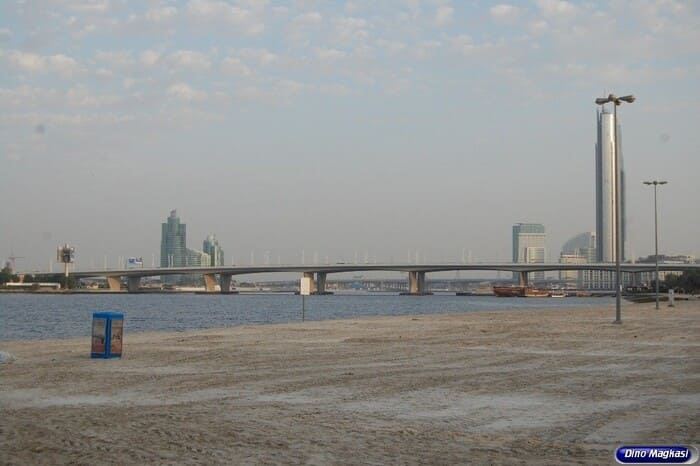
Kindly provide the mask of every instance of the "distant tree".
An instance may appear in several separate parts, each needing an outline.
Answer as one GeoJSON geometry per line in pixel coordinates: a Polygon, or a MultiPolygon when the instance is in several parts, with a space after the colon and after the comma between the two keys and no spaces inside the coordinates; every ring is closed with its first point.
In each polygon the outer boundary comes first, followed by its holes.
{"type": "Polygon", "coordinates": [[[32,283],[35,281],[35,277],[31,274],[25,274],[23,280],[26,283],[32,283]]]}
{"type": "Polygon", "coordinates": [[[672,289],[679,288],[680,276],[679,276],[675,274],[667,274],[664,281],[669,289],[674,288],[672,289]]]}
{"type": "Polygon", "coordinates": [[[66,284],[68,289],[73,289],[78,288],[78,281],[75,277],[71,276],[69,276],[67,280],[67,284],[66,284]]]}
{"type": "Polygon", "coordinates": [[[13,275],[8,267],[5,267],[0,270],[0,284],[4,285],[8,282],[12,281],[13,277],[13,275]]]}
{"type": "Polygon", "coordinates": [[[686,292],[692,293],[700,291],[700,270],[689,270],[691,271],[686,271],[681,275],[667,275],[665,282],[669,289],[671,288],[676,289],[681,289],[686,292]]]}

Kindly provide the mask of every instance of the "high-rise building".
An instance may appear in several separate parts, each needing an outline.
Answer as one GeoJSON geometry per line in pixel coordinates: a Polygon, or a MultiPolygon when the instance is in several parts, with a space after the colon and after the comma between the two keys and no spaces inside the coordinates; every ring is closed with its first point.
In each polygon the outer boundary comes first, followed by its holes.
{"type": "MultiPolygon", "coordinates": [[[[519,223],[512,226],[512,238],[513,244],[512,251],[513,263],[544,263],[546,254],[545,241],[545,229],[543,224],[519,223]]],[[[544,281],[544,271],[531,273],[530,277],[537,281],[544,281]]],[[[514,279],[518,280],[518,273],[513,273],[514,279]]]]}
{"type": "MultiPolygon", "coordinates": [[[[582,264],[596,262],[596,234],[592,232],[584,232],[566,241],[562,247],[559,262],[563,264],[582,264]]],[[[559,279],[566,282],[570,285],[574,285],[578,288],[596,288],[595,283],[601,272],[597,271],[575,270],[559,272],[559,279]]]]}
{"type": "Polygon", "coordinates": [[[181,223],[176,210],[172,210],[166,222],[162,224],[161,247],[161,252],[160,263],[161,267],[181,267],[185,266],[186,256],[186,224],[181,223]]]}
{"type": "Polygon", "coordinates": [[[583,256],[587,262],[596,262],[596,233],[592,232],[585,232],[579,234],[565,242],[562,248],[562,254],[574,254],[583,256]]]}
{"type": "Polygon", "coordinates": [[[209,255],[205,252],[193,249],[187,248],[186,249],[185,267],[206,267],[210,265],[211,259],[209,255]]]}
{"type": "MultiPolygon", "coordinates": [[[[176,210],[172,210],[166,222],[162,224],[160,265],[162,268],[173,267],[184,267],[186,264],[187,253],[186,252],[186,224],[181,223],[176,210]]],[[[163,283],[171,284],[179,282],[181,277],[170,275],[163,276],[163,283]]]]}
{"type": "Polygon", "coordinates": [[[604,108],[602,111],[597,110],[597,138],[595,146],[596,174],[596,222],[597,254],[596,261],[601,262],[614,262],[616,258],[615,214],[616,210],[616,198],[618,194],[615,189],[615,175],[617,168],[615,164],[615,128],[617,124],[617,137],[618,159],[620,175],[619,193],[620,197],[620,229],[621,259],[624,260],[625,256],[626,223],[625,214],[625,179],[622,154],[621,132],[619,122],[615,122],[615,115],[604,108]]]}
{"type": "Polygon", "coordinates": [[[224,253],[214,235],[210,234],[203,242],[203,251],[210,255],[210,265],[216,267],[224,265],[224,253]]]}

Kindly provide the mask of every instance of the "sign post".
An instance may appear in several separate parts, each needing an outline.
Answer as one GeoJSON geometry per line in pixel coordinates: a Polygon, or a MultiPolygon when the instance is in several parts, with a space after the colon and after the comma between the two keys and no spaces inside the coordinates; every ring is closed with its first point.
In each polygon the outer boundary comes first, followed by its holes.
{"type": "Polygon", "coordinates": [[[93,312],[91,358],[121,358],[122,354],[123,330],[123,313],[108,311],[93,312]]]}

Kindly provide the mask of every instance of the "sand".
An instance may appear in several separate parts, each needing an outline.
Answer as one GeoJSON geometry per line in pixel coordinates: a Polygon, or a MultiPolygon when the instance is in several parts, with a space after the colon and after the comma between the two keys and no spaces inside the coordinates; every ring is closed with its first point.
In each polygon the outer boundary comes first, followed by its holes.
{"type": "Polygon", "coordinates": [[[623,325],[613,325],[614,308],[465,313],[445,315],[366,318],[172,333],[130,334],[126,320],[123,359],[99,360],[89,358],[89,338],[23,342],[0,342],[0,351],[9,356],[0,365],[0,464],[614,464],[614,449],[621,444],[700,444],[700,301],[688,301],[656,311],[652,303],[623,306],[623,325]]]}

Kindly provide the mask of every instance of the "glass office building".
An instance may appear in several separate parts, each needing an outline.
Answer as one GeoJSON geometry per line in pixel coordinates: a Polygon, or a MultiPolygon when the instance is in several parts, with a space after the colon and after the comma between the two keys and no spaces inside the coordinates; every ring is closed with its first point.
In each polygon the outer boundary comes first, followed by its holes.
{"type": "Polygon", "coordinates": [[[220,246],[214,235],[209,235],[203,242],[203,251],[210,256],[210,265],[216,267],[224,265],[224,252],[220,246]]]}
{"type": "MultiPolygon", "coordinates": [[[[522,223],[514,224],[512,229],[513,235],[512,259],[514,263],[544,263],[546,254],[545,243],[545,228],[543,224],[522,223]]],[[[544,281],[544,271],[534,272],[529,274],[529,278],[538,281],[544,281]]],[[[513,273],[514,281],[519,279],[518,273],[513,273]]]]}
{"type": "MultiPolygon", "coordinates": [[[[176,210],[172,210],[166,222],[162,224],[160,265],[162,268],[175,267],[184,267],[187,261],[186,242],[186,225],[180,222],[180,219],[177,215],[176,210]]],[[[179,282],[181,277],[179,276],[169,275],[162,278],[163,283],[172,284],[179,282]]]]}

